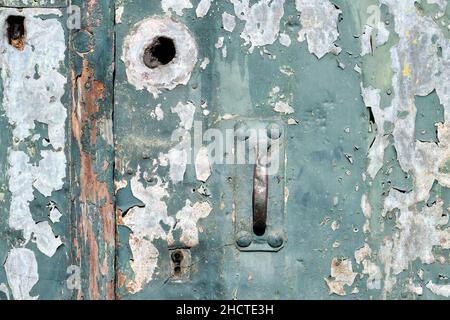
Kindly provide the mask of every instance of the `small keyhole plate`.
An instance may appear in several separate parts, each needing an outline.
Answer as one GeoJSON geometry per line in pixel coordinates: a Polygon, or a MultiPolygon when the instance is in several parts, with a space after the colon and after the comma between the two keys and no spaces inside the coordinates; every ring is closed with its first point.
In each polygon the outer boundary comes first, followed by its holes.
{"type": "Polygon", "coordinates": [[[186,282],[190,280],[191,270],[191,251],[188,249],[169,249],[170,269],[169,271],[170,275],[170,282],[186,282]]]}

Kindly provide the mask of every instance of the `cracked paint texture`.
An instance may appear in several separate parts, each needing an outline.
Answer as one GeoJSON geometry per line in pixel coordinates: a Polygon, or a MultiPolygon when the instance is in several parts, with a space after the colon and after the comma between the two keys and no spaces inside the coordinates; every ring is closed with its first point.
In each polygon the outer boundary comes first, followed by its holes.
{"type": "MultiPolygon", "coordinates": [[[[4,207],[7,211],[8,227],[21,233],[21,241],[13,238],[5,241],[10,248],[4,266],[12,299],[38,299],[30,293],[39,281],[38,266],[44,267],[59,261],[64,268],[64,255],[67,255],[66,249],[58,250],[67,240],[64,227],[49,218],[50,212],[46,206],[50,198],[54,196],[58,205],[62,210],[61,216],[65,216],[64,222],[69,219],[63,189],[67,184],[66,122],[67,118],[67,110],[62,101],[66,91],[67,77],[64,72],[66,56],[66,38],[60,18],[63,14],[57,9],[26,9],[22,11],[2,8],[0,12],[0,26],[5,27],[8,17],[16,15],[24,17],[25,37],[23,47],[19,49],[9,44],[4,31],[0,44],[0,64],[2,83],[2,109],[11,129],[10,142],[2,145],[7,156],[6,187],[9,192],[9,205],[4,207]],[[48,43],[49,47],[43,47],[41,43],[48,43]],[[50,18],[42,18],[45,14],[50,18]]],[[[55,282],[49,286],[47,297],[53,295],[55,287],[60,285],[55,282]]],[[[3,130],[6,136],[8,130],[3,130]]]]}
{"type": "MultiPolygon", "coordinates": [[[[7,43],[5,28],[0,44],[1,85],[0,126],[0,211],[4,219],[0,220],[0,260],[0,299],[68,298],[93,299],[449,299],[450,241],[449,217],[450,199],[449,109],[450,105],[450,42],[448,1],[438,0],[295,0],[193,0],[129,1],[76,1],[82,8],[82,30],[66,31],[58,9],[0,9],[0,28],[10,13],[25,15],[27,31],[22,52],[7,43]],[[270,180],[268,203],[269,232],[244,248],[237,244],[242,230],[251,226],[254,165],[236,167],[216,163],[207,143],[222,141],[224,128],[232,122],[252,125],[258,122],[283,124],[282,139],[285,150],[282,169],[270,180]],[[146,49],[160,35],[174,40],[175,56],[168,63],[149,69],[142,60],[146,49]],[[81,269],[81,288],[74,290],[58,287],[55,275],[49,274],[47,264],[60,265],[57,276],[64,280],[69,262],[81,269]],[[178,250],[188,255],[188,272],[177,277],[172,254],[178,250]],[[269,241],[284,241],[276,251],[269,241]],[[191,147],[205,131],[202,144],[191,147]]],[[[236,150],[216,148],[215,152],[233,156],[236,150]]]]}
{"type": "MultiPolygon", "coordinates": [[[[163,296],[169,298],[181,296],[227,298],[251,297],[256,298],[428,298],[446,297],[447,283],[437,276],[440,265],[448,269],[448,228],[447,210],[449,206],[446,111],[448,104],[448,36],[444,24],[446,4],[439,1],[423,1],[421,10],[413,1],[365,0],[357,3],[343,0],[328,1],[231,0],[227,3],[201,0],[177,4],[179,8],[165,9],[170,1],[162,1],[162,11],[155,7],[137,15],[132,9],[144,3],[130,4],[122,17],[136,23],[153,15],[168,14],[187,27],[196,43],[199,57],[187,81],[156,96],[136,92],[127,87],[126,65],[118,64],[116,88],[119,114],[114,123],[118,147],[116,181],[122,185],[123,202],[122,219],[127,220],[130,213],[149,211],[148,201],[136,196],[127,185],[138,177],[141,188],[155,188],[162,183],[164,187],[164,223],[152,225],[160,231],[148,235],[161,234],[148,247],[153,253],[146,271],[138,270],[134,247],[132,254],[122,252],[119,271],[123,280],[118,286],[119,297],[150,298],[160,296],[156,291],[160,283],[171,283],[170,250],[189,247],[192,261],[197,261],[190,274],[191,280],[182,288],[166,287],[163,296]],[[219,130],[222,122],[250,118],[282,119],[288,130],[286,172],[277,178],[286,181],[285,191],[287,244],[276,254],[236,251],[235,240],[238,217],[242,217],[227,190],[237,177],[208,158],[205,147],[188,162],[189,144],[198,121],[207,129],[219,130]],[[428,97],[434,91],[444,109],[444,120],[438,124],[416,116],[415,97],[428,97]],[[437,131],[436,142],[424,142],[416,139],[415,121],[424,121],[420,127],[437,131]],[[209,285],[194,293],[189,290],[205,281],[209,283],[216,273],[221,274],[220,290],[212,292],[209,285]],[[126,282],[137,276],[142,280],[138,291],[127,289],[126,282]],[[406,271],[420,268],[419,276],[409,277],[406,271]],[[152,113],[157,107],[165,117],[158,119],[152,113]],[[258,258],[266,261],[263,272],[259,269],[258,258]],[[200,26],[201,22],[208,24],[208,33],[200,26]]],[[[132,222],[131,227],[119,229],[120,243],[127,243],[136,236],[132,222]]],[[[239,210],[251,210],[251,194],[242,193],[237,196],[239,210]]],[[[118,31],[119,44],[126,40],[131,30],[121,25],[118,31]]],[[[251,184],[252,170],[242,170],[238,180],[251,184]]],[[[275,195],[269,194],[269,201],[277,201],[275,195]]],[[[422,100],[428,106],[431,100],[422,100]]]]}

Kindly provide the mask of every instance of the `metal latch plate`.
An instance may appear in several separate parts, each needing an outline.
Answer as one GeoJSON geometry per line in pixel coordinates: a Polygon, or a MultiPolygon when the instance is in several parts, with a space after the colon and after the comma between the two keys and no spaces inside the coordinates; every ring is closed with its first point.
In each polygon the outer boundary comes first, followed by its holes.
{"type": "Polygon", "coordinates": [[[257,120],[253,119],[234,119],[221,122],[222,130],[229,130],[234,128],[236,141],[242,140],[242,127],[254,133],[258,132],[260,139],[264,134],[269,139],[269,145],[276,146],[276,164],[269,171],[268,177],[267,225],[265,233],[261,235],[255,235],[253,221],[253,203],[255,164],[250,158],[251,148],[247,142],[246,153],[246,164],[236,162],[236,158],[243,158],[236,154],[243,148],[235,145],[233,151],[234,165],[227,167],[228,176],[233,178],[227,186],[232,187],[233,200],[236,247],[241,251],[254,252],[278,252],[283,248],[287,239],[285,229],[285,191],[286,176],[285,172],[286,160],[286,126],[280,119],[257,120]],[[273,139],[269,132],[269,128],[279,128],[279,135],[273,139]]]}

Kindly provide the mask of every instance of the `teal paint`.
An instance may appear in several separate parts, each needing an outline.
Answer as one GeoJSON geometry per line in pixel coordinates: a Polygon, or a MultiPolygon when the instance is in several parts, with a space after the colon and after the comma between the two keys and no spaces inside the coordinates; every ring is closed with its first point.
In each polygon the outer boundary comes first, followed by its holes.
{"type": "MultiPolygon", "coordinates": [[[[96,1],[91,3],[71,1],[81,8],[81,30],[65,30],[66,61],[59,71],[68,80],[62,101],[67,111],[66,137],[67,175],[61,188],[47,197],[34,188],[30,205],[33,221],[48,221],[48,201],[54,202],[63,215],[60,223],[51,223],[52,230],[64,243],[49,260],[32,241],[25,246],[35,254],[39,280],[30,287],[30,296],[49,299],[444,299],[448,290],[449,257],[447,209],[450,202],[447,179],[449,164],[447,124],[448,110],[447,76],[449,9],[423,2],[410,8],[412,1],[371,0],[354,2],[344,0],[322,1],[272,1],[273,21],[262,39],[252,34],[258,21],[236,15],[233,2],[212,2],[211,8],[200,7],[209,1],[96,1]],[[283,248],[270,251],[238,248],[236,241],[242,229],[251,230],[253,166],[211,165],[211,174],[202,166],[203,182],[193,160],[184,171],[183,154],[171,139],[174,132],[185,136],[202,130],[231,128],[238,121],[254,127],[259,123],[281,123],[286,161],[269,183],[268,233],[261,237],[251,235],[252,241],[266,243],[272,230],[282,230],[283,248]],[[146,49],[133,47],[133,39],[146,36],[135,25],[150,17],[171,16],[171,20],[145,20],[154,26],[165,24],[185,35],[176,45],[181,68],[162,67],[159,77],[184,70],[187,74],[161,86],[138,76],[123,61],[140,62],[123,55],[146,49]],[[337,15],[336,22],[308,29],[310,21],[299,13],[309,6],[319,14],[337,15]],[[81,289],[67,288],[68,266],[75,265],[80,269],[81,289]],[[188,257],[177,274],[172,254],[179,250],[188,257]],[[235,16],[236,26],[227,22],[226,31],[222,22],[224,12],[235,16]],[[309,31],[306,42],[297,41],[299,31],[309,31]],[[323,32],[324,44],[314,40],[314,32],[323,32]]],[[[41,135],[39,139],[12,144],[13,129],[4,115],[0,118],[0,214],[9,216],[14,194],[9,190],[8,157],[10,148],[28,154],[31,164],[38,165],[43,151],[53,150],[43,142],[50,138],[48,124],[36,123],[32,133],[41,135]]],[[[13,248],[22,247],[23,232],[10,229],[7,218],[0,221],[0,261],[6,261],[13,248]]],[[[5,299],[12,291],[4,267],[0,268],[0,284],[6,284],[8,294],[0,290],[0,299],[5,299]]],[[[5,84],[0,80],[0,114],[5,115],[5,84]]],[[[44,77],[42,68],[36,68],[31,77],[44,77]]],[[[67,14],[57,18],[66,29],[67,14]]],[[[250,5],[261,5],[269,1],[259,0],[250,5]]],[[[41,20],[56,19],[51,15],[45,15],[41,20]]]]}
{"type": "MultiPolygon", "coordinates": [[[[64,163],[67,155],[68,146],[65,142],[69,133],[67,104],[69,97],[63,92],[68,88],[67,46],[68,42],[67,35],[63,29],[65,18],[59,11],[44,11],[35,14],[27,9],[21,12],[2,8],[2,15],[25,15],[26,36],[32,37],[43,28],[53,28],[48,35],[54,43],[53,51],[47,57],[53,61],[45,63],[40,48],[30,49],[31,45],[36,46],[36,39],[28,39],[23,52],[7,44],[7,39],[2,38],[2,87],[1,153],[2,163],[1,176],[2,194],[1,209],[3,218],[1,222],[2,238],[1,255],[2,267],[0,283],[9,284],[4,297],[16,298],[37,297],[43,299],[69,299],[71,294],[66,285],[66,270],[70,263],[71,242],[70,233],[69,184],[64,163]],[[38,274],[28,273],[26,265],[14,265],[13,250],[30,250],[33,264],[37,265],[38,274]],[[48,205],[51,201],[62,214],[60,221],[52,221],[48,205]],[[16,65],[21,65],[24,54],[28,54],[28,62],[36,64],[31,68],[25,65],[16,70],[16,65]],[[45,160],[49,155],[60,162],[55,164],[52,171],[45,160]],[[11,86],[11,80],[7,77],[17,77],[17,81],[23,81],[23,88],[11,86]],[[13,154],[20,155],[22,159],[26,159],[26,165],[13,161],[13,154]],[[35,276],[39,276],[39,282],[28,284],[27,277],[32,280],[35,276]],[[15,114],[19,108],[24,108],[28,105],[29,109],[22,109],[21,114],[15,114]],[[19,80],[20,72],[29,77],[19,80]],[[46,114],[44,107],[53,114],[53,118],[46,114]],[[38,93],[47,84],[47,92],[38,93]],[[32,180],[28,180],[26,174],[32,174],[32,180]],[[48,106],[44,99],[52,100],[48,106]],[[17,171],[16,166],[22,166],[21,171],[17,171]],[[31,235],[26,231],[32,226],[31,235]],[[32,76],[38,70],[39,76],[32,76]],[[58,131],[58,135],[53,131],[56,127],[58,131]],[[37,228],[47,225],[46,229],[37,228]],[[29,127],[28,131],[20,130],[29,127]]],[[[2,19],[2,29],[7,26],[2,19]]]]}
{"type": "MultiPolygon", "coordinates": [[[[192,260],[196,261],[190,282],[185,284],[164,283],[170,275],[168,247],[165,241],[156,241],[159,254],[157,272],[151,282],[137,295],[126,294],[126,286],[118,289],[119,297],[135,299],[162,298],[321,298],[329,296],[324,279],[330,272],[330,262],[334,255],[352,256],[359,243],[363,243],[362,233],[353,233],[353,226],[363,225],[363,218],[359,208],[363,188],[355,192],[355,186],[361,183],[360,173],[364,171],[366,158],[364,148],[368,143],[363,133],[367,128],[367,116],[360,95],[358,74],[349,67],[344,70],[338,69],[335,56],[329,54],[319,61],[307,51],[307,43],[297,44],[295,38],[300,26],[292,25],[296,12],[293,4],[285,3],[285,15],[281,22],[281,30],[290,33],[293,43],[289,49],[276,43],[266,48],[275,59],[258,53],[258,48],[250,56],[242,45],[238,30],[242,30],[243,22],[238,21],[234,33],[223,32],[220,16],[224,11],[233,13],[232,5],[215,3],[205,20],[195,19],[194,10],[186,10],[183,16],[176,19],[185,23],[194,35],[199,49],[199,61],[188,86],[164,92],[158,100],[153,100],[148,93],[136,90],[127,83],[124,67],[119,61],[116,76],[116,101],[115,118],[116,140],[120,150],[116,155],[120,162],[135,168],[139,165],[142,171],[151,169],[151,160],[142,161],[140,155],[145,152],[150,153],[153,160],[170,145],[165,143],[176,126],[177,118],[173,119],[169,108],[180,102],[192,101],[197,108],[196,119],[202,120],[206,128],[218,127],[215,119],[226,114],[235,114],[242,118],[251,117],[282,120],[287,130],[287,156],[288,162],[285,182],[290,194],[286,209],[287,243],[279,253],[239,252],[234,244],[233,201],[225,166],[213,166],[213,174],[205,185],[212,197],[205,197],[191,191],[204,184],[196,181],[192,166],[188,166],[183,185],[169,186],[170,197],[166,199],[170,214],[175,215],[186,198],[195,201],[209,201],[213,207],[213,214],[199,223],[204,232],[200,234],[199,246],[191,250],[192,260]],[[269,94],[275,86],[279,87],[296,111],[293,115],[282,116],[274,112],[269,94]],[[165,119],[159,122],[147,116],[159,102],[165,112],[165,119]],[[228,54],[225,59],[215,45],[219,36],[225,36],[228,54]],[[327,215],[341,224],[340,230],[333,234],[330,227],[332,220],[325,226],[320,224],[327,215]],[[201,101],[206,101],[211,112],[207,117],[201,116],[201,101]],[[198,68],[203,57],[209,57],[210,63],[204,71],[198,68]],[[293,117],[301,121],[299,126],[287,126],[287,120],[293,117]],[[279,71],[283,65],[296,73],[290,77],[279,71]],[[338,239],[342,241],[342,248],[333,251],[332,244],[338,239]],[[353,165],[345,158],[345,153],[352,155],[353,165]],[[332,199],[339,196],[339,204],[334,207],[332,199]],[[158,144],[154,139],[155,127],[158,133],[158,144]],[[350,169],[352,176],[345,174],[350,169]],[[352,128],[348,134],[345,128],[352,128]]],[[[144,2],[124,3],[122,23],[117,25],[117,57],[121,56],[121,41],[130,31],[129,27],[147,16],[163,14],[160,10],[144,2]]],[[[344,49],[339,59],[350,66],[358,58],[344,53],[347,46],[356,52],[358,45],[351,22],[345,19],[338,23],[351,31],[341,34],[338,42],[344,49]]],[[[238,195],[237,201],[251,206],[251,194],[238,195]]],[[[120,271],[129,274],[131,268],[127,261],[120,259],[120,271]]],[[[168,169],[159,167],[157,176],[166,176],[168,169]]],[[[250,188],[253,179],[249,174],[247,183],[250,188]]],[[[122,180],[122,173],[117,173],[116,180],[122,180]]],[[[119,251],[129,249],[121,243],[119,251]]]]}
{"type": "Polygon", "coordinates": [[[444,108],[440,103],[439,98],[434,90],[429,96],[425,97],[416,97],[415,101],[418,109],[418,113],[416,117],[416,139],[421,141],[438,142],[437,137],[435,124],[444,122],[444,108]]]}

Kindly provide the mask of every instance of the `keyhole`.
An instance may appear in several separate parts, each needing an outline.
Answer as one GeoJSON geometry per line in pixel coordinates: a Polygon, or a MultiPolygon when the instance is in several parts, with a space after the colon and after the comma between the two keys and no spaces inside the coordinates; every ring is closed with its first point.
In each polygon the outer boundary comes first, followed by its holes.
{"type": "Polygon", "coordinates": [[[146,66],[152,69],[156,68],[160,66],[169,64],[176,56],[176,49],[175,44],[173,40],[169,38],[161,36],[154,40],[145,50],[143,59],[146,66]]]}
{"type": "Polygon", "coordinates": [[[177,277],[178,276],[181,274],[181,264],[184,258],[183,254],[182,252],[177,250],[172,253],[172,260],[174,264],[174,273],[177,277]]]}
{"type": "Polygon", "coordinates": [[[21,51],[24,49],[25,43],[25,28],[24,23],[25,17],[21,16],[9,16],[6,21],[8,26],[7,29],[8,41],[10,45],[21,51]]]}

